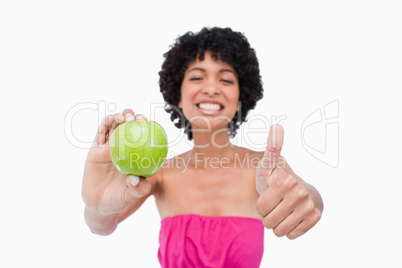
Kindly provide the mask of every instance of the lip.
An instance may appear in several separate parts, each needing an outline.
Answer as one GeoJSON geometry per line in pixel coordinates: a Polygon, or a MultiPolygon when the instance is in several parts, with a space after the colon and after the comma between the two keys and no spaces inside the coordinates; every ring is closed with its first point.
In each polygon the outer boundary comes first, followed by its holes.
{"type": "Polygon", "coordinates": [[[215,100],[202,100],[198,102],[197,101],[196,106],[197,110],[206,115],[219,115],[222,111],[224,109],[224,105],[221,103],[215,100]],[[210,110],[202,109],[198,106],[202,103],[206,103],[217,104],[220,106],[220,110],[210,110]]]}

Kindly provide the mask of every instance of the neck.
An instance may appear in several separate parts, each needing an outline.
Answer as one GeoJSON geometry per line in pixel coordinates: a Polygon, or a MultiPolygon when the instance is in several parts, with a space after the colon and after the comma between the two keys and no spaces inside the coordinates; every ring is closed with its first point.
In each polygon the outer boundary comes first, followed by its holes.
{"type": "Polygon", "coordinates": [[[234,145],[230,142],[228,134],[227,129],[218,129],[220,130],[204,132],[200,131],[193,131],[193,136],[194,146],[192,150],[193,155],[197,154],[203,157],[218,157],[216,158],[228,157],[231,153],[234,147],[234,145]]]}

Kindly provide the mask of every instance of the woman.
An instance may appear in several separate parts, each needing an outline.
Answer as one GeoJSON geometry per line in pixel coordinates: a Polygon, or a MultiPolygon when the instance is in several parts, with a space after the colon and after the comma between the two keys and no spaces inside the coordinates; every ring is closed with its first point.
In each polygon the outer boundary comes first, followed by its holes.
{"type": "Polygon", "coordinates": [[[283,139],[283,129],[279,124],[271,127],[265,152],[257,152],[230,144],[229,137],[234,135],[250,110],[262,96],[262,87],[256,55],[243,35],[228,28],[205,28],[196,34],[190,32],[180,37],[166,54],[160,75],[160,88],[166,102],[166,110],[177,127],[184,127],[189,139],[193,139],[195,145],[191,150],[166,161],[162,168],[153,176],[146,179],[135,176],[122,176],[114,167],[110,159],[108,147],[108,137],[119,124],[132,120],[147,120],[144,116],[127,109],[121,114],[107,116],[100,125],[94,144],[87,157],[83,182],[83,198],[86,205],[85,219],[92,232],[103,235],[111,234],[119,223],[136,211],[150,195],[154,195],[162,221],[160,236],[159,261],[163,267],[259,267],[262,258],[264,225],[278,236],[286,236],[291,239],[301,236],[319,221],[323,208],[322,200],[316,189],[299,178],[280,155],[283,139]]]}

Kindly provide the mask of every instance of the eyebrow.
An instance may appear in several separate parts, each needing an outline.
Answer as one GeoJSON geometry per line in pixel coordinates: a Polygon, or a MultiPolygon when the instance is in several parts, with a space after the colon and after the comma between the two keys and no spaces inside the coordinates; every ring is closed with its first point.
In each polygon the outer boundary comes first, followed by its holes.
{"type": "MultiPolygon", "coordinates": [[[[223,69],[219,70],[219,73],[228,72],[232,73],[236,76],[237,76],[235,72],[233,70],[227,69],[223,69]]],[[[194,68],[193,68],[187,72],[190,72],[198,70],[203,72],[207,72],[206,71],[204,68],[196,67],[194,68]]]]}

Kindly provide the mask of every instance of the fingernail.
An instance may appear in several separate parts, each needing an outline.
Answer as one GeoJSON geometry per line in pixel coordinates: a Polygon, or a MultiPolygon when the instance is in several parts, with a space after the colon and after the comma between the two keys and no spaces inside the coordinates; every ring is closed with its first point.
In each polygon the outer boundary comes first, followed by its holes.
{"type": "Polygon", "coordinates": [[[132,175],[130,178],[130,184],[132,184],[134,186],[138,185],[140,178],[137,176],[132,175]]]}
{"type": "Polygon", "coordinates": [[[135,119],[138,120],[147,121],[147,119],[144,115],[140,114],[136,114],[135,119]]]}
{"type": "Polygon", "coordinates": [[[129,113],[125,115],[125,121],[133,121],[135,119],[133,114],[129,113]]]}

